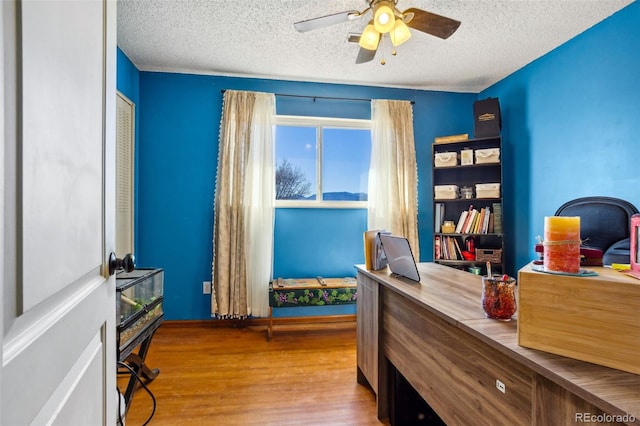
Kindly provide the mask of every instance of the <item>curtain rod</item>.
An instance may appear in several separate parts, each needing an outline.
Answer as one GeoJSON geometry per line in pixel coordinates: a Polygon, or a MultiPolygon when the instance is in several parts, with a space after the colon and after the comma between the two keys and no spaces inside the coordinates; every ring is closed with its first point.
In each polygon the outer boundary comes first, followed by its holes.
{"type": "MultiPolygon", "coordinates": [[[[282,94],[276,93],[273,95],[283,97],[306,98],[316,100],[316,99],[333,100],[355,101],[362,102],[371,102],[372,99],[358,98],[348,98],[338,97],[316,96],[301,95],[289,94],[282,94]]],[[[225,93],[227,89],[221,89],[221,93],[225,93]]],[[[416,101],[410,101],[411,104],[414,105],[416,101]]]]}

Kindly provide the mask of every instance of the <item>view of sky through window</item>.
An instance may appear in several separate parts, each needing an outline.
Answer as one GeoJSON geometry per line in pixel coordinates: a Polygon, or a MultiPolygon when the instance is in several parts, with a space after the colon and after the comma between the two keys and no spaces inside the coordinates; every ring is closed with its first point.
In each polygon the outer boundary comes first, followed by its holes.
{"type": "Polygon", "coordinates": [[[366,201],[371,144],[371,134],[369,129],[278,125],[275,133],[276,167],[276,199],[301,200],[317,200],[317,191],[322,191],[322,199],[326,201],[366,201]],[[321,185],[318,185],[318,170],[321,170],[321,185]],[[317,157],[321,151],[321,158],[317,157]]]}
{"type": "Polygon", "coordinates": [[[367,201],[368,176],[371,146],[371,133],[369,129],[352,129],[324,128],[322,142],[322,190],[325,195],[324,199],[328,199],[328,194],[335,194],[338,200],[342,193],[345,197],[354,196],[348,200],[367,201]]]}

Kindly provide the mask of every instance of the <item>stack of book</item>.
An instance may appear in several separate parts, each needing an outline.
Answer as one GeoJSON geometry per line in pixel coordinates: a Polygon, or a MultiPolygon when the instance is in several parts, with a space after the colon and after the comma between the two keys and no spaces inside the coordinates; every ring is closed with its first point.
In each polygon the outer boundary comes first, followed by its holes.
{"type": "Polygon", "coordinates": [[[437,236],[435,238],[435,259],[450,260],[464,260],[462,253],[457,237],[441,236],[443,237],[437,236]]]}
{"type": "Polygon", "coordinates": [[[462,211],[455,230],[455,233],[468,234],[485,234],[494,232],[494,215],[489,207],[484,207],[479,210],[470,205],[468,210],[462,211]]]}

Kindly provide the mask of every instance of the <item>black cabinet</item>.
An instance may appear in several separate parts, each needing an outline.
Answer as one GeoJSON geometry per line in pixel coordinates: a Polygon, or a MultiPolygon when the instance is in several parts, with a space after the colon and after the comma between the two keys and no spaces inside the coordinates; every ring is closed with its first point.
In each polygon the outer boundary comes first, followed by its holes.
{"type": "Polygon", "coordinates": [[[491,262],[492,272],[505,273],[502,204],[502,155],[501,136],[452,142],[434,143],[432,147],[432,164],[434,231],[433,245],[435,262],[470,271],[477,267],[477,273],[486,274],[487,261],[491,262]]]}

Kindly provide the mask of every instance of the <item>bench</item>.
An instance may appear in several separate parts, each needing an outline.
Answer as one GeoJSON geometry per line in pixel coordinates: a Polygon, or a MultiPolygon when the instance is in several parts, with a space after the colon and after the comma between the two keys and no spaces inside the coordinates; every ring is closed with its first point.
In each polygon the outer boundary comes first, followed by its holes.
{"type": "Polygon", "coordinates": [[[355,304],[357,296],[357,285],[355,277],[335,278],[329,278],[317,277],[315,278],[299,278],[295,279],[291,278],[285,279],[279,278],[270,282],[269,287],[269,320],[267,337],[270,340],[273,334],[273,308],[277,308],[311,306],[327,306],[332,305],[355,304]]]}

